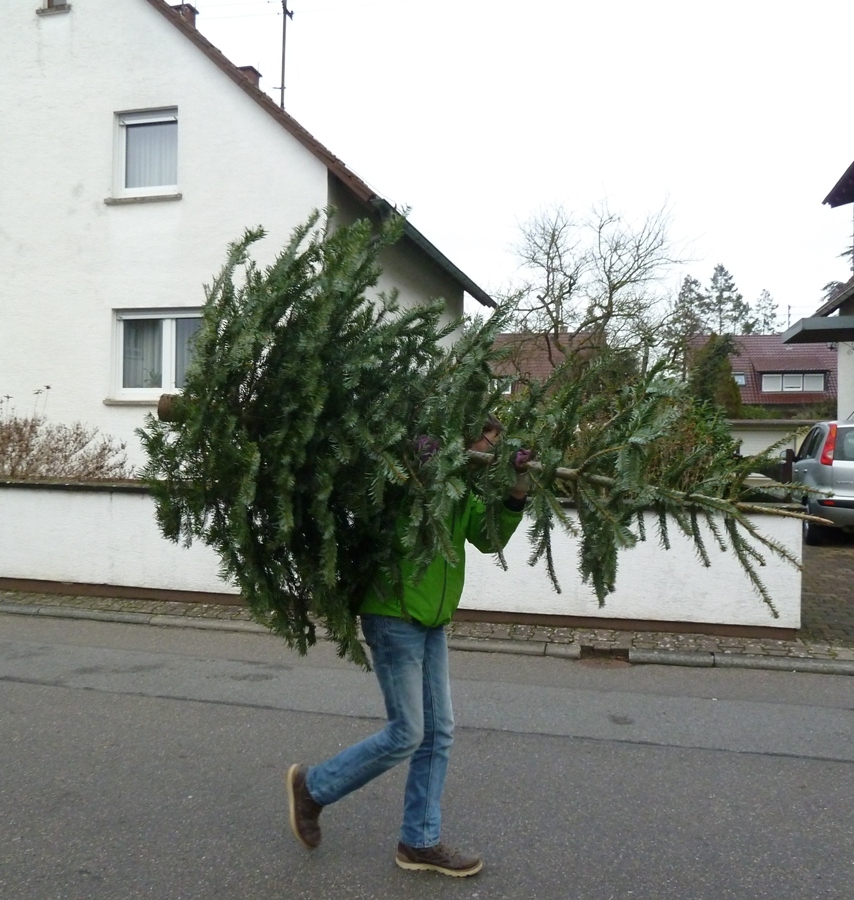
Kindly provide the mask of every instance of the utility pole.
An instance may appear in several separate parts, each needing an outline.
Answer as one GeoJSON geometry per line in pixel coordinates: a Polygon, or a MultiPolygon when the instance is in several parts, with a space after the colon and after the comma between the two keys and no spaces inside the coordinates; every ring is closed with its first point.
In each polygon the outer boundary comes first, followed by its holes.
{"type": "Polygon", "coordinates": [[[285,71],[285,65],[287,24],[288,18],[293,19],[293,11],[289,10],[287,6],[287,0],[282,0],[283,16],[282,51],[281,74],[280,99],[280,108],[284,111],[285,71]]]}

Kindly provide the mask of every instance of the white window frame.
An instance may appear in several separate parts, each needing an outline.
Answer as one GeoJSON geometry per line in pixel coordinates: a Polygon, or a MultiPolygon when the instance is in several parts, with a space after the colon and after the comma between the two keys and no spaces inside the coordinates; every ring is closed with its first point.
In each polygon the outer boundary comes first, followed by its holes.
{"type": "Polygon", "coordinates": [[[114,348],[111,395],[113,400],[157,402],[163,393],[176,393],[182,389],[175,387],[176,320],[183,318],[200,318],[202,313],[201,308],[148,308],[150,309],[114,310],[114,348]],[[123,386],[124,362],[124,324],[127,320],[158,319],[163,321],[162,342],[162,366],[161,386],[149,388],[129,388],[123,386]]]}
{"type": "Polygon", "coordinates": [[[795,393],[799,392],[816,393],[825,393],[826,378],[824,372],[813,372],[797,373],[787,372],[785,373],[767,373],[762,375],[762,391],[768,393],[795,393]],[[806,378],[816,378],[821,379],[821,387],[805,387],[806,378]],[[778,386],[774,387],[768,386],[772,378],[778,386]]]}
{"type": "Polygon", "coordinates": [[[511,376],[498,376],[493,378],[492,383],[492,390],[500,390],[503,396],[508,396],[512,395],[515,381],[511,376]]]}
{"type": "MultiPolygon", "coordinates": [[[[175,184],[128,188],[126,187],[127,129],[129,125],[152,124],[170,122],[178,122],[178,107],[166,107],[158,109],[121,112],[115,114],[113,182],[113,197],[122,198],[172,197],[178,195],[177,173],[175,184]]],[[[176,139],[176,174],[178,166],[178,143],[176,139]]]]}

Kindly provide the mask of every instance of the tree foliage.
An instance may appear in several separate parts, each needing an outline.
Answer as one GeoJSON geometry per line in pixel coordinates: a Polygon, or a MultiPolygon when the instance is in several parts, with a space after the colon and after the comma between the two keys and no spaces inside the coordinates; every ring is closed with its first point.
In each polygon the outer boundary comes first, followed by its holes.
{"type": "Polygon", "coordinates": [[[708,290],[701,297],[699,311],[705,324],[707,333],[715,333],[719,335],[744,333],[750,321],[750,307],[738,290],[732,275],[721,263],[714,267],[708,290]]]}
{"type": "Polygon", "coordinates": [[[768,290],[762,289],[755,303],[751,306],[749,319],[745,327],[744,333],[748,334],[769,335],[777,333],[779,326],[777,304],[768,290]]]}
{"type": "Polygon", "coordinates": [[[774,608],[758,573],[767,550],[792,559],[784,548],[760,535],[746,514],[746,468],[733,460],[733,444],[719,414],[655,366],[615,382],[607,377],[613,362],[607,348],[583,365],[574,357],[559,365],[545,383],[532,383],[500,407],[507,433],[485,465],[465,451],[500,400],[491,372],[503,357],[494,340],[515,313],[511,304],[500,307],[491,318],[441,326],[443,304],[403,310],[393,295],[370,298],[379,276],[378,253],[401,234],[401,221],[333,228],[316,216],[299,229],[272,265],[262,270],[250,259],[250,248],[264,233],[252,230],[230,248],[225,267],[209,288],[184,393],[176,404],[176,421],[149,419],[140,433],[149,459],[145,474],[155,493],[160,527],[173,541],[202,539],[220,554],[223,575],[236,581],[255,615],[303,653],[315,641],[318,624],[327,630],[342,655],[366,665],[354,617],[366,586],[379,570],[397,578],[401,552],[422,569],[438,554],[455,562],[448,529],[454,505],[470,490],[487,504],[486,528],[493,531],[514,474],[510,460],[523,445],[536,452],[529,514],[532,561],[543,560],[556,585],[550,544],[556,529],[578,539],[580,570],[602,601],[615,586],[619,551],[645,538],[643,511],[655,512],[660,542],[669,546],[668,522],[690,536],[703,562],[709,563],[708,537],[736,554],[764,600],[774,608]],[[574,503],[577,519],[563,504],[574,503]]]}
{"type": "Polygon", "coordinates": [[[742,407],[740,393],[733,376],[729,358],[735,351],[735,343],[732,335],[720,335],[712,334],[704,345],[692,355],[692,364],[688,381],[691,392],[698,401],[709,403],[721,408],[729,418],[742,418],[742,407]]]}

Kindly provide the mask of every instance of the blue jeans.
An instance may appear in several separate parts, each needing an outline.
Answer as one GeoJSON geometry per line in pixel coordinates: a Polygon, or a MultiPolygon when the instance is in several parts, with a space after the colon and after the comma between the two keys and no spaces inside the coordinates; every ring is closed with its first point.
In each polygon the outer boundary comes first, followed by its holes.
{"type": "Polygon", "coordinates": [[[308,770],[306,784],[309,792],[317,803],[328,806],[406,759],[410,760],[405,792],[403,822],[399,839],[409,846],[419,848],[431,847],[439,842],[441,819],[440,805],[453,737],[454,723],[450,692],[447,643],[444,627],[429,628],[414,622],[381,615],[362,615],[362,630],[371,651],[373,666],[385,700],[388,722],[382,730],[308,770]]]}

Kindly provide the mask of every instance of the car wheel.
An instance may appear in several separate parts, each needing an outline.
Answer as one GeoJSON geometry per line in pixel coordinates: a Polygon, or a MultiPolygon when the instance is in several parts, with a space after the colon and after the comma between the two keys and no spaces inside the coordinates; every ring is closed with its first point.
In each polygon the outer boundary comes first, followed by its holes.
{"type": "Polygon", "coordinates": [[[803,529],[803,543],[810,546],[818,546],[827,543],[830,535],[830,529],[828,527],[804,520],[802,523],[803,529]]]}

